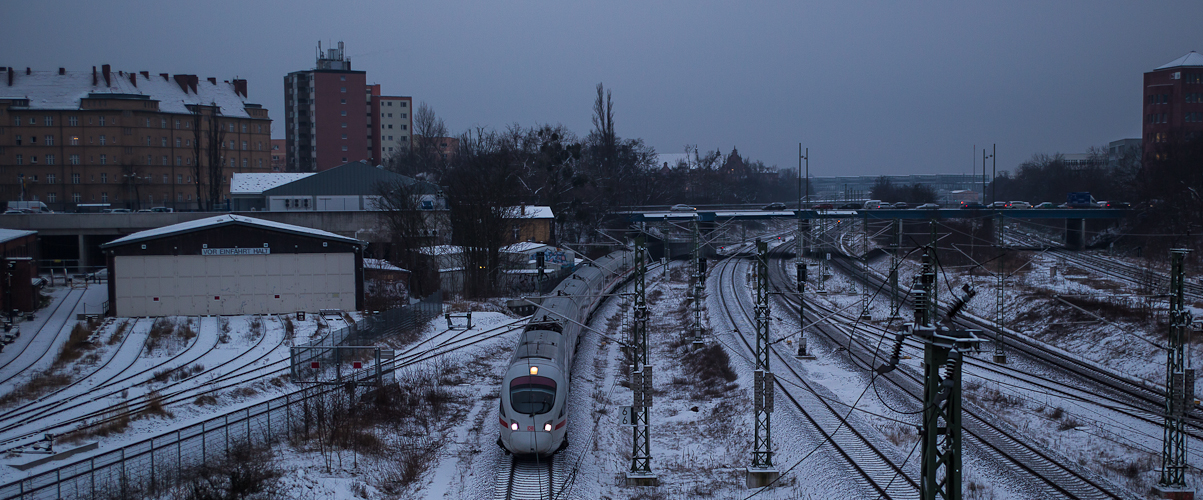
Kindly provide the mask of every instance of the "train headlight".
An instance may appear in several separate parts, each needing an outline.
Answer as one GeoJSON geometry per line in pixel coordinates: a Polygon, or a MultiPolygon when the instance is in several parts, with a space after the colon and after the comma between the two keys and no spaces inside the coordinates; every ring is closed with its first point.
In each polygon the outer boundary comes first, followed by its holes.
{"type": "Polygon", "coordinates": [[[512,422],[514,423],[511,423],[510,427],[512,431],[518,431],[518,429],[519,427],[517,422],[512,422]]]}
{"type": "Polygon", "coordinates": [[[531,366],[529,371],[530,375],[537,375],[538,373],[538,367],[536,366],[531,366]]]}
{"type": "Polygon", "coordinates": [[[552,424],[549,422],[550,423],[546,423],[543,428],[545,432],[551,432],[552,428],[552,424]]]}

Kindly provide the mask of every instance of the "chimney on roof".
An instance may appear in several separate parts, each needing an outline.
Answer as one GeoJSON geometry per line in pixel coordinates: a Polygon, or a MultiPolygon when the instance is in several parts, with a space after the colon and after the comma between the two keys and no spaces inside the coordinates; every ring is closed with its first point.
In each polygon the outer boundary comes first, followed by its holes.
{"type": "Polygon", "coordinates": [[[247,98],[247,81],[244,79],[234,79],[232,83],[233,83],[236,93],[240,95],[244,98],[247,98]]]}
{"type": "Polygon", "coordinates": [[[93,84],[91,85],[96,86],[98,83],[98,79],[95,66],[93,66],[93,84]]]}
{"type": "Polygon", "coordinates": [[[7,69],[7,74],[8,86],[12,87],[13,81],[13,68],[9,67],[7,69]]]}
{"type": "Polygon", "coordinates": [[[524,202],[521,202],[520,205],[521,215],[525,216],[526,214],[526,206],[524,202]]]}
{"type": "Polygon", "coordinates": [[[65,69],[66,68],[60,67],[58,71],[58,74],[61,75],[65,75],[65,69]]]}
{"type": "Polygon", "coordinates": [[[111,70],[110,65],[106,64],[101,66],[102,72],[106,83],[106,87],[111,87],[112,85],[110,77],[111,70]]]}
{"type": "Polygon", "coordinates": [[[160,73],[160,76],[165,80],[163,81],[168,81],[169,79],[169,74],[167,73],[160,73]]]}
{"type": "Polygon", "coordinates": [[[212,84],[216,86],[217,82],[215,77],[210,77],[206,79],[212,84]]]}
{"type": "Polygon", "coordinates": [[[174,75],[174,79],[180,87],[183,92],[187,93],[189,90],[189,83],[188,75],[174,75]]]}
{"type": "Polygon", "coordinates": [[[131,83],[134,87],[137,87],[137,74],[132,72],[128,75],[131,83]]]}
{"type": "Polygon", "coordinates": [[[31,69],[32,68],[28,67],[26,69],[26,76],[31,75],[31,69]]]}
{"type": "Polygon", "coordinates": [[[144,79],[149,79],[149,72],[147,71],[140,71],[141,74],[144,79]]]}
{"type": "Polygon", "coordinates": [[[187,75],[190,87],[193,93],[198,93],[198,77],[195,75],[187,75]]]}

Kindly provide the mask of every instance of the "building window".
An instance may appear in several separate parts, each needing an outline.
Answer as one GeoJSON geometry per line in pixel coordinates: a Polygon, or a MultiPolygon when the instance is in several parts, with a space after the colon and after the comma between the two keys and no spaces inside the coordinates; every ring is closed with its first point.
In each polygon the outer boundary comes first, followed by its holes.
{"type": "Polygon", "coordinates": [[[69,163],[72,165],[79,165],[80,163],[79,155],[78,154],[74,154],[69,156],[69,163]]]}
{"type": "Polygon", "coordinates": [[[389,124],[387,125],[388,129],[392,129],[393,127],[393,125],[391,124],[389,124]]]}
{"type": "Polygon", "coordinates": [[[176,119],[174,125],[175,125],[175,129],[180,129],[181,123],[182,122],[178,119],[176,119]]]}
{"type": "Polygon", "coordinates": [[[108,196],[107,192],[102,192],[101,195],[101,200],[103,203],[107,203],[108,201],[108,196]]]}
{"type": "Polygon", "coordinates": [[[56,161],[55,155],[51,154],[47,154],[45,157],[46,164],[49,165],[55,165],[56,161]]]}
{"type": "Polygon", "coordinates": [[[51,192],[47,194],[47,201],[51,203],[55,203],[57,198],[57,197],[56,193],[52,192],[51,192]]]}
{"type": "Polygon", "coordinates": [[[341,111],[341,116],[347,116],[347,112],[344,110],[341,111]]]}
{"type": "Polygon", "coordinates": [[[152,165],[153,163],[153,156],[151,155],[147,155],[147,158],[145,164],[148,165],[152,165]]]}
{"type": "MultiPolygon", "coordinates": [[[[31,164],[35,164],[38,163],[38,160],[36,155],[31,155],[30,160],[31,164]]],[[[35,182],[36,180],[36,175],[35,177],[35,182]]]]}
{"type": "Polygon", "coordinates": [[[341,138],[345,140],[346,138],[347,140],[347,134],[342,134],[341,138]]]}
{"type": "Polygon", "coordinates": [[[177,202],[179,202],[183,201],[183,197],[182,193],[178,192],[177,193],[177,202]]]}
{"type": "Polygon", "coordinates": [[[247,124],[243,124],[242,123],[241,128],[242,133],[247,133],[248,131],[248,129],[247,124]]]}
{"type": "Polygon", "coordinates": [[[76,192],[75,191],[72,195],[72,202],[78,205],[81,201],[81,197],[80,193],[76,192]]]}
{"type": "Polygon", "coordinates": [[[74,116],[69,116],[69,125],[72,126],[78,126],[78,120],[77,116],[72,115],[74,116]]]}
{"type": "MultiPolygon", "coordinates": [[[[167,120],[166,118],[162,118],[161,121],[161,128],[164,129],[167,127],[167,120]]],[[[103,121],[102,124],[103,126],[103,121]]]]}
{"type": "Polygon", "coordinates": [[[103,146],[106,145],[106,136],[102,135],[100,136],[99,137],[99,144],[103,146]]]}
{"type": "Polygon", "coordinates": [[[408,125],[404,124],[400,125],[400,127],[402,130],[406,130],[408,129],[408,125]]]}
{"type": "Polygon", "coordinates": [[[347,128],[347,124],[346,122],[342,122],[341,125],[342,128],[347,128]]]}
{"type": "Polygon", "coordinates": [[[167,147],[168,145],[168,141],[167,137],[161,137],[161,147],[167,147]]]}
{"type": "MultiPolygon", "coordinates": [[[[181,156],[177,156],[175,162],[175,166],[181,166],[183,165],[183,161],[181,156]]],[[[165,177],[164,181],[166,184],[166,174],[163,176],[165,177]]]]}
{"type": "Polygon", "coordinates": [[[344,104],[345,105],[346,103],[346,99],[341,99],[340,104],[344,104]]]}
{"type": "Polygon", "coordinates": [[[241,141],[242,150],[246,151],[248,149],[247,145],[247,141],[241,141]]]}
{"type": "Polygon", "coordinates": [[[44,145],[49,146],[55,145],[54,144],[54,136],[52,135],[46,135],[44,138],[44,145]]]}
{"type": "Polygon", "coordinates": [[[70,145],[79,145],[79,136],[71,136],[69,140],[70,145]]]}
{"type": "Polygon", "coordinates": [[[235,147],[235,142],[236,141],[233,140],[229,141],[229,148],[227,149],[233,150],[235,147]]]}
{"type": "Polygon", "coordinates": [[[73,173],[72,172],[71,177],[72,184],[80,184],[80,174],[78,173],[73,173]]]}
{"type": "Polygon", "coordinates": [[[107,173],[103,173],[103,172],[99,175],[101,175],[101,183],[107,183],[107,173]]]}
{"type": "Polygon", "coordinates": [[[400,118],[404,118],[403,119],[407,118],[407,113],[400,113],[400,118]]]}
{"type": "Polygon", "coordinates": [[[22,136],[20,135],[16,135],[15,138],[15,145],[19,146],[22,145],[22,136]]]}
{"type": "Polygon", "coordinates": [[[100,116],[98,119],[99,123],[98,122],[99,126],[105,126],[106,124],[106,120],[104,116],[100,116]]]}
{"type": "Polygon", "coordinates": [[[107,163],[107,155],[103,154],[101,154],[100,157],[100,162],[98,162],[102,165],[106,165],[107,163]]]}
{"type": "Polygon", "coordinates": [[[55,174],[47,174],[46,177],[46,183],[49,184],[55,184],[55,174]]]}
{"type": "Polygon", "coordinates": [[[348,151],[348,146],[344,146],[346,145],[342,146],[342,151],[348,151]]]}
{"type": "Polygon", "coordinates": [[[392,113],[388,113],[387,116],[391,118],[392,117],[392,113]]]}
{"type": "Polygon", "coordinates": [[[182,184],[183,182],[183,178],[182,174],[177,174],[177,184],[182,184]]]}
{"type": "Polygon", "coordinates": [[[175,147],[179,148],[180,146],[181,148],[182,141],[183,140],[179,137],[176,137],[175,140],[175,147]]]}
{"type": "Polygon", "coordinates": [[[340,90],[341,93],[346,93],[346,87],[341,87],[340,90]]]}
{"type": "Polygon", "coordinates": [[[168,156],[165,156],[165,155],[161,157],[161,165],[166,166],[169,164],[169,160],[168,156]]]}
{"type": "Polygon", "coordinates": [[[346,81],[346,76],[344,75],[340,75],[340,81],[346,81]]]}
{"type": "Polygon", "coordinates": [[[48,126],[53,126],[53,120],[52,116],[44,116],[44,122],[45,126],[50,127],[48,126]]]}
{"type": "Polygon", "coordinates": [[[407,102],[400,102],[399,105],[401,107],[407,107],[407,102]]]}
{"type": "Polygon", "coordinates": [[[153,196],[152,194],[148,194],[148,203],[153,204],[153,196]]]}

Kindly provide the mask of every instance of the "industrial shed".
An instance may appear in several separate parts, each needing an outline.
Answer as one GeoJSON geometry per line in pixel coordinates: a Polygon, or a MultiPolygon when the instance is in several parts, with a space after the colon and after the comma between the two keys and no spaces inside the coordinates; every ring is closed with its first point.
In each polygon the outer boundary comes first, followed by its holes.
{"type": "Polygon", "coordinates": [[[110,302],[109,314],[114,316],[223,315],[287,313],[325,309],[359,310],[363,308],[363,241],[319,230],[236,215],[221,215],[131,234],[100,246],[106,255],[110,279],[108,283],[110,302]]]}

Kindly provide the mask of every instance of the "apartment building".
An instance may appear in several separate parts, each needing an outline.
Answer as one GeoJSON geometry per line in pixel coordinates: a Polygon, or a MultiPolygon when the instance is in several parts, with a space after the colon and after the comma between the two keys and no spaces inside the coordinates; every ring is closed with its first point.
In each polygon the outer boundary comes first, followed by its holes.
{"type": "Polygon", "coordinates": [[[238,79],[220,82],[215,78],[201,80],[195,75],[170,75],[163,73],[112,71],[108,64],[90,72],[17,70],[0,67],[0,201],[42,201],[55,211],[73,211],[89,203],[133,210],[166,206],[177,210],[220,209],[227,201],[232,173],[270,172],[270,120],[267,109],[247,101],[247,81],[238,79]]]}

